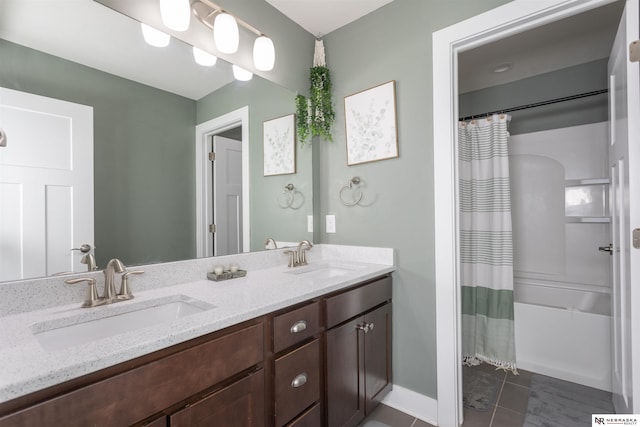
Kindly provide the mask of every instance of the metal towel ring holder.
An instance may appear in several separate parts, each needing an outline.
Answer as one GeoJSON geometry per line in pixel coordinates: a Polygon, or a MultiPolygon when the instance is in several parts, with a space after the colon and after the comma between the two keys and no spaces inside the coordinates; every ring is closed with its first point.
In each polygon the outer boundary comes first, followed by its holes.
{"type": "Polygon", "coordinates": [[[282,209],[288,209],[286,208],[295,209],[299,209],[304,202],[304,196],[300,192],[296,191],[293,184],[290,183],[285,186],[283,190],[280,194],[277,199],[278,206],[282,209]],[[296,204],[296,194],[300,194],[300,203],[296,204]]]}
{"type": "Polygon", "coordinates": [[[361,181],[360,177],[354,176],[349,180],[348,184],[341,188],[339,195],[340,200],[344,205],[349,207],[358,205],[359,207],[364,195],[360,189],[353,189],[353,185],[359,185],[361,181]],[[347,190],[352,190],[351,195],[352,201],[346,201],[343,193],[347,190]]]}

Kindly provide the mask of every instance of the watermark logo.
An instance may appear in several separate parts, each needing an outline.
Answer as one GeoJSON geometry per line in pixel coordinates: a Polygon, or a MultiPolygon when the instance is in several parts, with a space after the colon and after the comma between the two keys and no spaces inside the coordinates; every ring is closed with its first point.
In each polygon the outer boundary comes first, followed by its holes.
{"type": "Polygon", "coordinates": [[[609,426],[640,426],[640,414],[592,414],[592,427],[609,426]]]}

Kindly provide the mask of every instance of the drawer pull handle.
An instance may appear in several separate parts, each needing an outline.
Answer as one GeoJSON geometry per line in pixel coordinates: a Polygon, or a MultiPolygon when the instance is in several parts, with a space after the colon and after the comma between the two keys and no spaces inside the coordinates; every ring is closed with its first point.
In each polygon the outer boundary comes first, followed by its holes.
{"type": "Polygon", "coordinates": [[[292,333],[298,333],[303,331],[306,330],[307,326],[307,325],[306,321],[302,320],[300,320],[293,324],[289,331],[292,333]]]}
{"type": "Polygon", "coordinates": [[[364,333],[368,333],[370,331],[374,329],[374,323],[364,323],[356,325],[356,329],[359,330],[364,331],[364,333]]]}
{"type": "Polygon", "coordinates": [[[308,378],[306,373],[301,373],[295,377],[291,383],[291,387],[294,388],[298,388],[306,384],[308,378]]]}

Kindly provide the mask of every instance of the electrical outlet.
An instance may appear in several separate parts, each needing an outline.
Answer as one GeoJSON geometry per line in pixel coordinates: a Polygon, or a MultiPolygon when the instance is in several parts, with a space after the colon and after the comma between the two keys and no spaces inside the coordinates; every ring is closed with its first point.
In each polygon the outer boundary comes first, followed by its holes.
{"type": "Polygon", "coordinates": [[[313,215],[308,215],[307,218],[307,231],[311,233],[313,232],[314,225],[313,222],[313,215]]]}
{"type": "Polygon", "coordinates": [[[326,215],[326,233],[336,233],[336,219],[335,215],[331,214],[330,215],[326,215]]]}

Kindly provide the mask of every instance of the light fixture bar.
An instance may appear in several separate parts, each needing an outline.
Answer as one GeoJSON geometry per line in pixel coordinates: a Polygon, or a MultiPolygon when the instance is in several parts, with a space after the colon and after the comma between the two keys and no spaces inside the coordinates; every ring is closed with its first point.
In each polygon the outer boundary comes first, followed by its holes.
{"type": "Polygon", "coordinates": [[[237,23],[249,31],[258,36],[266,35],[245,21],[237,17],[216,4],[209,0],[196,0],[191,5],[191,9],[194,16],[203,24],[212,30],[214,27],[213,23],[216,15],[222,13],[229,13],[236,19],[237,23]]]}

